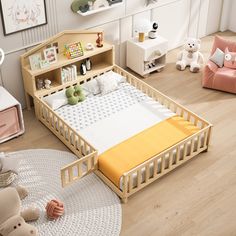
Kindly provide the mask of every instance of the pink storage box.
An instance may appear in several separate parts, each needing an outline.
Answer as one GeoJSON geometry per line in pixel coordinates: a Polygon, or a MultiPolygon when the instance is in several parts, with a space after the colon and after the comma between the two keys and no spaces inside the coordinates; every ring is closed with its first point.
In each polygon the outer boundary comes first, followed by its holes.
{"type": "Polygon", "coordinates": [[[17,108],[16,107],[12,107],[10,108],[9,108],[0,112],[0,138],[3,139],[7,137],[9,137],[19,132],[20,130],[20,126],[18,117],[17,108]]]}

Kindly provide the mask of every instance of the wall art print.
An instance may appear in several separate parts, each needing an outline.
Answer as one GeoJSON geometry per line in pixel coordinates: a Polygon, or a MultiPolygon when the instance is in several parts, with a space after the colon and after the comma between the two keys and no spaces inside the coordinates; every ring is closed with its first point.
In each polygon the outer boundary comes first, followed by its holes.
{"type": "Polygon", "coordinates": [[[46,7],[45,0],[0,0],[1,10],[2,21],[3,25],[4,35],[8,35],[14,33],[24,30],[39,26],[46,24],[47,24],[46,7]]]}

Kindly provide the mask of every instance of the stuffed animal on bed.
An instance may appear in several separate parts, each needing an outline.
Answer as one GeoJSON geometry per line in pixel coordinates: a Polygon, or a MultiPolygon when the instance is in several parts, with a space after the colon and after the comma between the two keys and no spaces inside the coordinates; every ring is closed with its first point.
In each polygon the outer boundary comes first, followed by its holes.
{"type": "Polygon", "coordinates": [[[79,102],[81,102],[85,100],[85,96],[81,87],[82,86],[77,85],[76,86],[72,87],[74,86],[69,87],[66,91],[66,96],[68,100],[68,104],[72,105],[76,105],[79,102]]]}
{"type": "Polygon", "coordinates": [[[39,236],[37,228],[25,222],[28,221],[37,220],[39,217],[39,210],[34,208],[29,208],[22,212],[20,212],[21,204],[21,199],[25,198],[28,194],[27,190],[22,187],[12,188],[14,187],[8,187],[0,191],[0,235],[3,236],[39,236]]]}
{"type": "Polygon", "coordinates": [[[189,66],[191,72],[196,73],[200,71],[201,65],[204,61],[203,56],[199,50],[200,50],[200,40],[198,39],[192,38],[188,38],[185,44],[184,43],[184,48],[178,55],[178,60],[176,64],[176,68],[181,71],[185,70],[187,66],[189,66]]]}

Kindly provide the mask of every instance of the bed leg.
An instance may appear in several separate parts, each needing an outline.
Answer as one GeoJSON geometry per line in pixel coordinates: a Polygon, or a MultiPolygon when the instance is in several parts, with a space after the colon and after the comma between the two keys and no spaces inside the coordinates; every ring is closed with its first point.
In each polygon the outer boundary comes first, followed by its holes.
{"type": "Polygon", "coordinates": [[[128,202],[128,198],[126,197],[124,198],[122,198],[121,201],[124,205],[125,204],[128,202]]]}

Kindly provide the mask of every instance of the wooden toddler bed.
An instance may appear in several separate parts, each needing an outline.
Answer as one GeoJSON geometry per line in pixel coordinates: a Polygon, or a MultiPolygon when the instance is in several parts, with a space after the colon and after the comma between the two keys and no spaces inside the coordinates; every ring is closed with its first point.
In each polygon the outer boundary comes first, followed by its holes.
{"type": "Polygon", "coordinates": [[[95,42],[97,32],[88,32],[66,31],[56,36],[32,50],[22,56],[22,68],[28,104],[29,106],[29,95],[33,97],[35,108],[35,112],[38,119],[47,127],[74,153],[78,156],[78,160],[61,169],[61,174],[62,186],[65,187],[75,181],[92,172],[96,174],[121,198],[123,202],[127,202],[128,197],[197,155],[203,151],[207,151],[209,144],[212,125],[203,119],[129,73],[114,64],[114,50],[113,46],[105,43],[103,48],[97,49],[92,52],[87,52],[81,57],[70,60],[65,60],[61,54],[60,60],[49,68],[35,71],[30,70],[29,66],[28,57],[34,53],[42,51],[47,45],[56,41],[65,43],[65,39],[73,41],[83,41],[83,44],[90,42],[95,42]],[[82,84],[94,79],[98,76],[111,70],[125,77],[128,84],[133,86],[151,99],[164,107],[174,114],[174,115],[137,133],[131,137],[122,141],[102,152],[101,152],[69,122],[64,119],[45,102],[44,98],[50,95],[66,89],[71,85],[82,84]],[[76,80],[65,83],[56,84],[49,90],[37,90],[35,86],[36,80],[46,74],[52,79],[58,76],[58,70],[65,66],[80,63],[90,56],[95,68],[85,76],[78,76],[76,80]],[[29,85],[29,80],[32,85],[29,85]]]}

